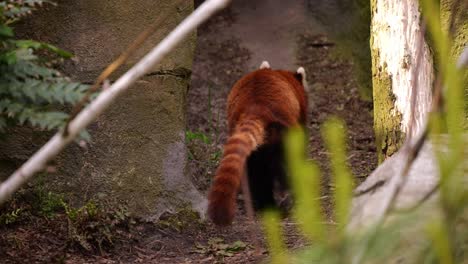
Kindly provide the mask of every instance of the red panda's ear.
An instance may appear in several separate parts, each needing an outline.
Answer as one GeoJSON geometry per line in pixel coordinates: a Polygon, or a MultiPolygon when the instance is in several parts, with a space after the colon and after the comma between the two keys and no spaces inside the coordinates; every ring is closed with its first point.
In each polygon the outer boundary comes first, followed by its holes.
{"type": "Polygon", "coordinates": [[[296,72],[295,76],[302,84],[306,92],[308,92],[308,86],[306,73],[304,68],[303,67],[299,67],[296,72]]]}
{"type": "Polygon", "coordinates": [[[271,68],[269,62],[267,61],[263,61],[260,66],[259,69],[269,69],[271,68]]]}

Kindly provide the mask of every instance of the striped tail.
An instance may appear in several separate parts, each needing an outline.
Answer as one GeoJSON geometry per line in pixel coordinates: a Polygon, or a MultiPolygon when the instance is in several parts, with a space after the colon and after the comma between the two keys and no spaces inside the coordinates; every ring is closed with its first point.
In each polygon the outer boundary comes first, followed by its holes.
{"type": "Polygon", "coordinates": [[[241,180],[246,164],[246,160],[252,151],[262,144],[265,135],[264,126],[262,122],[252,118],[244,118],[238,124],[234,132],[228,139],[224,147],[223,157],[217,170],[208,198],[209,202],[208,215],[215,224],[221,226],[225,226],[231,224],[235,214],[236,208],[236,197],[240,186],[241,180]]]}

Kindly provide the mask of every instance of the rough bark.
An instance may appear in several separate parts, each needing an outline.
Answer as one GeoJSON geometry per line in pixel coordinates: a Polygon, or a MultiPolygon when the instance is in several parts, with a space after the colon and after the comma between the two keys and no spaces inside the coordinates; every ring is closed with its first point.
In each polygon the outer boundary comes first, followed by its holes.
{"type": "MultiPolygon", "coordinates": [[[[151,220],[156,219],[165,211],[175,211],[189,208],[204,213],[205,200],[195,189],[185,173],[186,153],[184,141],[185,123],[185,102],[196,35],[192,35],[188,40],[181,45],[136,85],[90,127],[92,141],[84,151],[76,145],[71,147],[57,159],[58,172],[45,180],[47,188],[65,194],[74,204],[79,205],[90,199],[101,200],[117,205],[125,205],[134,215],[151,220]]],[[[116,75],[126,70],[133,64],[188,14],[193,10],[193,2],[182,0],[182,4],[171,1],[61,1],[58,6],[35,16],[19,27],[19,31],[25,37],[49,42],[71,51],[76,55],[76,59],[63,68],[66,74],[77,80],[90,84],[105,66],[118,56],[143,29],[163,13],[173,14],[140,52],[129,60],[116,75]]],[[[20,147],[11,148],[2,148],[2,152],[12,151],[2,157],[8,157],[19,151],[24,152],[20,147]]],[[[27,132],[22,135],[24,142],[35,142],[34,132],[27,132]]],[[[3,144],[10,146],[8,139],[3,144]]],[[[2,163],[9,164],[5,158],[2,163]]]]}
{"type": "MultiPolygon", "coordinates": [[[[468,7],[468,1],[457,1],[462,5],[459,7],[455,7],[455,10],[452,11],[455,0],[440,0],[440,6],[441,22],[444,29],[448,32],[450,29],[450,22],[454,16],[453,30],[453,33],[451,54],[454,58],[458,58],[463,50],[467,46],[468,40],[468,13],[466,10],[468,7]]],[[[465,107],[465,129],[468,129],[468,70],[464,70],[464,75],[465,107]]]]}
{"type": "MultiPolygon", "coordinates": [[[[402,180],[404,167],[408,160],[409,148],[418,138],[427,118],[432,86],[432,61],[425,42],[424,46],[423,59],[419,73],[418,94],[411,93],[411,85],[412,71],[405,72],[405,68],[397,63],[401,62],[411,62],[406,67],[414,67],[415,63],[412,59],[405,61],[405,52],[414,51],[417,46],[414,40],[416,35],[420,34],[420,26],[406,24],[410,19],[405,19],[411,14],[415,18],[414,22],[419,21],[418,1],[388,1],[376,0],[371,2],[373,15],[372,22],[372,37],[374,96],[374,111],[376,132],[380,138],[380,154],[382,158],[389,154],[388,149],[389,143],[394,144],[393,152],[398,151],[382,163],[355,191],[348,229],[353,232],[362,228],[367,228],[381,219],[386,212],[395,190],[402,180]],[[406,141],[405,146],[397,151],[397,147],[402,142],[404,134],[408,131],[409,123],[413,118],[416,129],[411,138],[406,141]],[[405,114],[411,115],[411,100],[417,95],[415,116],[408,116],[405,120],[405,114]],[[401,15],[391,21],[385,22],[386,16],[388,20],[397,13],[401,15]],[[405,30],[398,33],[397,29],[401,29],[404,24],[405,30]],[[385,46],[384,40],[391,44],[385,46]]],[[[438,136],[426,141],[406,176],[406,183],[396,199],[392,212],[413,208],[419,217],[410,233],[402,232],[401,244],[423,238],[424,229],[429,221],[441,216],[440,206],[438,198],[438,189],[440,168],[437,156],[438,152],[444,153],[448,148],[448,140],[446,136],[438,136]]],[[[457,183],[468,188],[468,150],[464,149],[463,163],[455,170],[457,183]]],[[[454,59],[459,57],[461,50],[457,51],[459,44],[455,44],[452,53],[454,59]]],[[[466,15],[460,23],[462,30],[467,24],[466,15]]],[[[468,37],[466,29],[461,35],[455,38],[464,39],[468,37]]],[[[468,143],[468,138],[465,134],[464,144],[468,143]]],[[[442,0],[441,5],[443,11],[445,4],[442,0]]],[[[444,16],[442,11],[442,21],[444,16]]]]}
{"type": "Polygon", "coordinates": [[[380,162],[397,151],[406,136],[413,136],[419,132],[424,127],[430,106],[432,82],[434,78],[432,56],[421,29],[418,1],[397,0],[393,1],[371,0],[371,38],[370,42],[372,58],[373,91],[374,109],[374,124],[378,154],[380,162]],[[412,86],[414,78],[418,78],[418,87],[415,104],[415,111],[414,116],[411,115],[412,103],[412,86]],[[418,41],[424,41],[421,53],[422,58],[418,66],[417,59],[418,41]],[[414,128],[413,132],[409,135],[409,129],[412,124],[414,128]]]}

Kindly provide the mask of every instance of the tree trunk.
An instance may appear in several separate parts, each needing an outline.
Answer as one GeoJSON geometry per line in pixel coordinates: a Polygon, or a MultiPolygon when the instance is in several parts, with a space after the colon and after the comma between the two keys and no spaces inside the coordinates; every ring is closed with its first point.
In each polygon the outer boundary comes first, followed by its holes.
{"type": "MultiPolygon", "coordinates": [[[[193,209],[203,215],[206,207],[205,198],[196,190],[185,172],[186,159],[185,138],[185,116],[186,94],[188,87],[195,43],[195,33],[171,53],[150,73],[140,81],[123,96],[89,128],[92,140],[85,150],[75,145],[68,148],[57,160],[58,173],[46,176],[45,181],[46,188],[64,194],[75,205],[80,205],[91,199],[105,201],[115,206],[125,205],[133,215],[149,220],[155,220],[165,212],[176,212],[180,210],[193,209]]],[[[85,83],[92,83],[102,70],[124,50],[136,37],[142,31],[164,14],[169,14],[167,21],[161,21],[161,27],[129,61],[111,78],[111,82],[128,69],[157,43],[193,10],[193,1],[125,1],[121,0],[109,1],[60,1],[57,7],[44,10],[20,25],[18,30],[23,37],[49,42],[74,53],[76,57],[74,61],[65,65],[63,69],[65,73],[75,79],[85,83]]],[[[15,152],[23,153],[29,142],[37,143],[32,133],[22,135],[23,139],[17,141],[18,145],[0,150],[10,152],[5,156],[15,156],[15,152]]],[[[4,143],[8,147],[15,140],[14,135],[4,143]]],[[[31,153],[35,149],[28,149],[31,153]]]]}
{"type": "MultiPolygon", "coordinates": [[[[371,46],[373,61],[374,111],[375,126],[381,161],[396,151],[406,135],[408,138],[405,146],[411,146],[416,141],[425,125],[430,105],[433,74],[432,59],[426,43],[420,30],[420,16],[418,5],[418,0],[397,0],[393,1],[371,0],[372,12],[371,46]],[[422,59],[418,69],[414,72],[416,63],[414,55],[419,47],[423,48],[421,53],[422,59]],[[411,80],[418,77],[418,89],[416,94],[411,91],[414,84],[411,80]],[[413,114],[411,110],[413,101],[416,101],[413,114]],[[424,41],[421,46],[417,41],[424,41]],[[413,131],[408,130],[413,125],[413,131]]],[[[394,192],[403,179],[403,169],[409,157],[408,148],[404,147],[382,163],[355,191],[350,222],[348,226],[349,230],[355,230],[361,227],[366,227],[382,218],[394,192]]],[[[420,211],[426,216],[420,220],[426,221],[438,215],[440,206],[437,199],[440,167],[433,148],[443,151],[447,150],[447,137],[441,136],[434,141],[427,140],[406,176],[407,180],[396,200],[394,209],[407,209],[416,205],[424,209],[420,211]]],[[[468,186],[468,150],[465,149],[463,162],[457,175],[463,185],[468,186]]],[[[455,27],[466,31],[456,38],[466,39],[468,35],[466,30],[467,20],[466,16],[460,18],[465,22],[459,22],[462,27],[455,27]]],[[[461,51],[451,53],[457,59],[461,51]]],[[[422,222],[418,222],[418,228],[426,227],[422,222]]],[[[468,137],[465,136],[464,142],[468,144],[468,137]]],[[[441,1],[441,10],[445,6],[441,1]]],[[[441,12],[443,21],[445,12],[441,12]]],[[[455,51],[458,45],[454,45],[455,51]]]]}
{"type": "Polygon", "coordinates": [[[406,136],[415,136],[425,125],[431,101],[431,89],[434,76],[432,55],[421,31],[419,6],[417,0],[397,0],[393,1],[371,0],[371,38],[370,42],[372,58],[373,91],[374,109],[374,125],[379,162],[396,152],[406,136]],[[416,80],[417,77],[417,91],[414,95],[412,89],[416,80]],[[421,59],[418,65],[417,58],[418,50],[420,50],[421,59]],[[413,107],[413,97],[415,97],[414,115],[410,114],[413,107]],[[412,133],[408,130],[413,126],[412,133]],[[422,41],[422,45],[418,45],[422,41]]]}

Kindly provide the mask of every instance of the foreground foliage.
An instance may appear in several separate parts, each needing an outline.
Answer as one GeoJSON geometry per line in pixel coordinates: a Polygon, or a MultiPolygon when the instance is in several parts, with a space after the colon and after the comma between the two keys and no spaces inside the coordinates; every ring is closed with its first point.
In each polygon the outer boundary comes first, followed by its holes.
{"type": "Polygon", "coordinates": [[[338,226],[326,225],[319,200],[320,194],[320,172],[316,164],[305,159],[303,146],[304,134],[300,131],[291,131],[287,139],[287,160],[296,198],[295,217],[299,224],[303,233],[311,242],[310,246],[298,252],[288,252],[283,242],[278,215],[272,211],[264,215],[264,223],[273,263],[394,263],[465,263],[468,259],[468,194],[466,173],[463,169],[466,157],[464,153],[464,111],[462,71],[457,69],[454,59],[450,57],[450,39],[442,29],[440,23],[437,2],[430,0],[421,1],[422,9],[427,21],[427,26],[437,52],[437,62],[444,86],[444,108],[432,113],[428,132],[433,139],[442,134],[448,134],[447,150],[436,149],[436,155],[439,161],[440,176],[436,208],[421,206],[405,212],[392,212],[391,219],[385,214],[381,220],[363,230],[346,230],[352,198],[352,176],[346,165],[344,126],[339,120],[331,120],[323,128],[323,135],[330,155],[333,174],[335,216],[338,226]]]}
{"type": "Polygon", "coordinates": [[[72,105],[78,102],[83,96],[89,86],[76,82],[72,82],[53,67],[65,59],[71,58],[72,54],[49,44],[30,40],[22,40],[16,39],[12,25],[34,11],[45,3],[54,4],[48,1],[34,0],[26,1],[0,1],[0,133],[8,126],[27,124],[45,130],[50,130],[62,127],[68,116],[62,109],[67,105],[72,105]]]}

